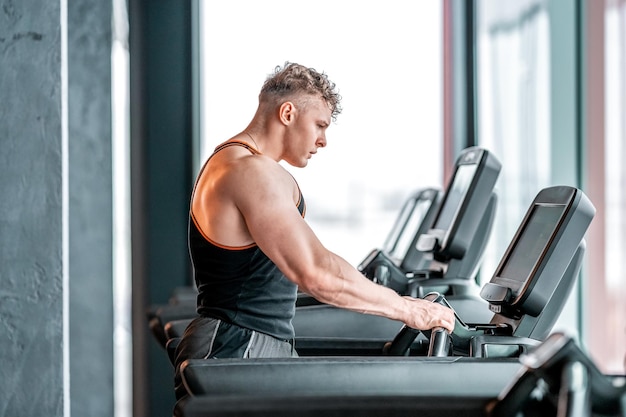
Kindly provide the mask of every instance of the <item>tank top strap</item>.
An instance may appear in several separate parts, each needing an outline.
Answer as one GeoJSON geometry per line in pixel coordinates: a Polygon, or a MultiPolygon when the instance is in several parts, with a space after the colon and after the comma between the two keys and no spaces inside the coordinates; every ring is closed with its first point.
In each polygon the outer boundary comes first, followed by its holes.
{"type": "Polygon", "coordinates": [[[306,213],[306,205],[302,192],[298,183],[294,176],[290,173],[289,173],[297,187],[299,195],[298,201],[297,201],[296,205],[299,211],[303,218],[305,217],[306,213]]]}
{"type": "Polygon", "coordinates": [[[233,141],[228,141],[223,143],[219,145],[215,148],[211,157],[217,153],[218,152],[226,148],[233,146],[239,146],[243,147],[247,149],[251,152],[256,155],[260,155],[262,153],[254,147],[245,142],[237,140],[231,140],[233,141]]]}
{"type": "Polygon", "coordinates": [[[192,192],[192,197],[195,192],[195,188],[196,190],[198,180],[210,160],[215,154],[224,149],[233,146],[239,146],[243,147],[247,149],[252,153],[256,155],[260,155],[261,153],[260,151],[245,142],[236,140],[225,142],[219,145],[215,148],[213,152],[207,159],[202,166],[194,184],[192,192]]]}
{"type": "MultiPolygon", "coordinates": [[[[201,168],[200,173],[197,178],[192,191],[192,197],[194,193],[197,186],[197,182],[200,176],[208,164],[209,161],[215,154],[224,149],[233,146],[240,146],[245,148],[255,155],[261,155],[261,152],[254,147],[245,142],[237,140],[232,140],[223,143],[217,146],[201,168]]],[[[303,197],[302,192],[297,181],[293,175],[289,173],[293,179],[298,189],[299,194],[299,198],[297,204],[298,210],[304,219],[306,212],[306,204],[303,197]]],[[[195,219],[192,211],[190,210],[191,216],[195,219]]]]}

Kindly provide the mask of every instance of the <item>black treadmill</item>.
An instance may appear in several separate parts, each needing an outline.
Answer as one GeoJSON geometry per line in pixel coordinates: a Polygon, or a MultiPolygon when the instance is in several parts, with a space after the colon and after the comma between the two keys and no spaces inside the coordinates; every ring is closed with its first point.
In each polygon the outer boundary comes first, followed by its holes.
{"type": "MultiPolygon", "coordinates": [[[[217,384],[226,368],[215,373],[216,389],[210,392],[198,387],[203,394],[194,395],[176,405],[175,415],[181,417],[245,416],[249,417],[318,416],[402,417],[407,416],[553,417],[608,416],[624,417],[626,413],[626,375],[606,375],[600,372],[593,362],[576,343],[574,339],[562,333],[555,333],[539,345],[520,357],[516,373],[510,376],[509,362],[505,364],[484,363],[477,369],[464,368],[467,374],[448,375],[464,379],[466,389],[453,393],[447,385],[458,386],[457,382],[441,378],[449,369],[432,361],[418,369],[406,369],[414,378],[414,382],[405,378],[398,384],[383,377],[379,381],[379,389],[358,383],[358,389],[346,389],[345,369],[340,368],[327,375],[331,385],[328,390],[300,392],[299,381],[280,378],[278,389],[266,389],[266,377],[260,373],[239,383],[234,386],[217,384]],[[290,383],[295,383],[298,387],[295,394],[290,383]],[[253,388],[256,383],[262,389],[258,390],[253,388]],[[432,379],[434,385],[424,384],[432,379]]],[[[356,374],[349,377],[358,380],[376,380],[368,373],[377,371],[365,365],[362,371],[367,373],[365,379],[356,374]]],[[[186,382],[193,391],[197,382],[191,372],[186,382]]],[[[381,365],[397,366],[396,362],[385,363],[381,365]]]]}
{"type": "MultiPolygon", "coordinates": [[[[564,306],[578,275],[585,250],[584,236],[596,210],[582,190],[566,186],[555,186],[542,189],[534,199],[490,281],[484,285],[480,293],[490,317],[485,321],[468,322],[457,312],[457,323],[452,336],[454,354],[482,357],[499,356],[517,356],[547,337],[564,306]]],[[[358,333],[346,328],[344,335],[329,337],[296,335],[296,348],[301,355],[353,355],[371,354],[382,349],[388,341],[393,340],[390,351],[394,354],[410,354],[421,355],[429,348],[430,334],[396,325],[397,332],[387,339],[379,336],[359,337],[358,333]]],[[[423,297],[455,308],[444,294],[433,292],[423,297]]],[[[355,315],[361,322],[352,319],[352,325],[371,326],[372,322],[355,315]]]]}
{"type": "Polygon", "coordinates": [[[146,312],[149,329],[151,330],[152,335],[159,345],[165,348],[168,342],[171,338],[171,334],[168,334],[168,330],[172,330],[176,332],[180,331],[191,319],[197,315],[196,304],[197,291],[195,287],[189,286],[175,288],[166,305],[164,304],[150,306],[146,312]]]}
{"type": "MultiPolygon", "coordinates": [[[[360,415],[441,415],[447,413],[469,416],[484,415],[497,397],[523,369],[519,359],[540,344],[539,337],[547,335],[557,317],[578,274],[584,247],[584,236],[596,210],[582,191],[571,187],[557,186],[542,190],[534,200],[489,284],[485,285],[481,293],[489,303],[494,316],[490,322],[483,324],[466,324],[459,318],[453,334],[444,336],[435,329],[431,332],[400,331],[391,343],[370,343],[366,340],[344,340],[343,353],[331,355],[338,352],[336,341],[316,340],[319,356],[277,359],[187,360],[181,367],[183,380],[191,398],[177,406],[182,415],[212,415],[213,411],[240,412],[244,415],[284,415],[288,404],[300,415],[347,415],[357,409],[360,415]],[[427,338],[427,351],[412,351],[414,344],[411,340],[416,334],[427,338]],[[450,349],[433,349],[436,339],[447,340],[440,345],[450,349]],[[204,414],[198,409],[197,404],[205,405],[204,414]],[[376,356],[368,353],[377,350],[376,356]]],[[[446,302],[445,297],[437,292],[426,295],[434,302],[446,302]]],[[[305,350],[298,338],[296,342],[297,351],[305,350]]]]}
{"type": "MultiPolygon", "coordinates": [[[[442,293],[465,320],[473,322],[488,321],[491,317],[486,303],[479,295],[480,288],[476,280],[476,274],[487,242],[489,238],[495,214],[497,199],[494,189],[501,167],[496,157],[487,150],[475,146],[464,150],[457,159],[453,175],[430,222],[424,224],[407,240],[411,242],[401,260],[380,249],[373,250],[358,267],[366,277],[401,294],[420,298],[429,292],[437,291],[442,293]]],[[[396,334],[402,323],[377,316],[362,314],[324,304],[311,304],[297,308],[293,323],[297,337],[342,337],[390,339],[396,334]]]]}
{"type": "Polygon", "coordinates": [[[418,189],[405,201],[398,216],[395,221],[383,244],[382,249],[396,265],[400,265],[407,256],[410,250],[416,243],[416,237],[426,232],[431,226],[440,205],[443,193],[440,189],[432,187],[418,189]]]}
{"type": "Polygon", "coordinates": [[[447,295],[474,293],[477,288],[475,276],[488,240],[495,215],[497,199],[494,188],[502,166],[495,156],[485,149],[477,147],[470,147],[462,151],[456,161],[454,172],[447,186],[431,222],[424,222],[421,228],[410,238],[411,242],[401,259],[384,250],[373,250],[358,267],[367,277],[404,295],[420,296],[419,292],[427,293],[434,288],[447,295]]]}
{"type": "Polygon", "coordinates": [[[572,337],[564,333],[553,333],[541,344],[519,359],[523,367],[487,408],[489,415],[493,417],[506,417],[514,415],[530,416],[539,415],[536,411],[541,410],[541,416],[552,416],[556,415],[564,417],[591,416],[626,416],[626,374],[616,375],[604,375],[572,337]],[[538,391],[543,395],[532,395],[538,391]]]}

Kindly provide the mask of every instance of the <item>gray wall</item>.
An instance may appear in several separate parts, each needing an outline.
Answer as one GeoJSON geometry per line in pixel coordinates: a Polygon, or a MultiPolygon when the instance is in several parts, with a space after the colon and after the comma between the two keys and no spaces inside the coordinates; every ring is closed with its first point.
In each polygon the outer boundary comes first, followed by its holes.
{"type": "Polygon", "coordinates": [[[62,170],[61,85],[59,7],[57,2],[38,2],[28,0],[21,2],[4,2],[0,11],[0,161],[0,328],[2,375],[0,379],[0,416],[62,415],[63,406],[63,301],[62,170]]]}
{"type": "Polygon", "coordinates": [[[112,247],[112,204],[111,49],[112,40],[111,25],[112,2],[99,0],[73,0],[68,2],[68,63],[69,185],[69,262],[70,354],[71,412],[73,416],[90,417],[113,416],[113,338],[112,247]]]}
{"type": "Polygon", "coordinates": [[[66,4],[59,1],[4,0],[0,8],[0,277],[0,328],[2,375],[0,379],[0,416],[61,416],[69,405],[74,415],[113,416],[112,358],[111,161],[110,92],[110,3],[93,0],[69,1],[67,27],[61,27],[62,8],[66,4]],[[68,81],[63,86],[62,67],[62,32],[68,35],[68,81]],[[65,147],[63,129],[65,116],[68,120],[65,147]],[[64,106],[63,91],[67,92],[68,102],[64,106]],[[71,392],[70,405],[64,402],[71,392]]]}
{"type": "MultiPolygon", "coordinates": [[[[112,212],[111,132],[111,1],[85,0],[62,1],[0,0],[0,330],[2,374],[0,380],[0,416],[64,416],[114,416],[112,212]],[[63,76],[62,51],[67,50],[67,80],[63,76]],[[62,16],[67,15],[67,26],[61,27],[62,16]],[[65,36],[68,44],[66,50],[61,43],[65,36]]],[[[174,287],[191,284],[186,241],[186,227],[191,181],[191,1],[167,1],[129,0],[131,71],[131,151],[133,295],[133,411],[135,416],[170,416],[174,402],[172,370],[165,353],[150,336],[145,311],[152,305],[166,302],[174,287]]]]}

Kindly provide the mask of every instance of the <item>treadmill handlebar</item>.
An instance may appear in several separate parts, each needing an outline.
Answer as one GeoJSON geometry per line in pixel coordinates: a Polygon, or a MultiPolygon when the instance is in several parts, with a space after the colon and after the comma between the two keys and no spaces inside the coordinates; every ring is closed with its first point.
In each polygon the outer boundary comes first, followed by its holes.
{"type": "Polygon", "coordinates": [[[430,343],[429,345],[428,356],[435,357],[442,357],[449,356],[452,351],[452,342],[451,338],[449,334],[444,328],[439,327],[431,330],[430,343]]]}
{"type": "MultiPolygon", "coordinates": [[[[386,344],[383,349],[384,354],[392,356],[407,356],[410,351],[410,347],[422,331],[404,325],[392,341],[386,344]]],[[[437,327],[423,332],[428,336],[430,340],[428,356],[447,356],[452,352],[451,345],[452,341],[447,331],[441,327],[437,327]]],[[[449,306],[442,295],[433,291],[423,298],[428,301],[435,302],[449,306]]]]}
{"type": "Polygon", "coordinates": [[[415,329],[408,326],[404,325],[391,342],[386,343],[383,349],[383,354],[390,356],[408,356],[411,345],[419,335],[421,333],[420,330],[415,329]]]}

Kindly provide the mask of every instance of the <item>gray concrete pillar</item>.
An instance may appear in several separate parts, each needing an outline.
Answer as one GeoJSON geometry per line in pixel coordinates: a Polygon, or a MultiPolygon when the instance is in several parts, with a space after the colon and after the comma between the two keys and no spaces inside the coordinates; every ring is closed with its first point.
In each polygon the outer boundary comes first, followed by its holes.
{"type": "Polygon", "coordinates": [[[5,0],[0,2],[0,196],[0,362],[3,368],[0,383],[0,416],[113,415],[111,206],[110,45],[110,3],[92,0],[66,1],[5,0]]]}
{"type": "Polygon", "coordinates": [[[112,229],[112,155],[111,88],[112,0],[75,0],[68,2],[67,21],[68,55],[68,113],[69,135],[68,157],[69,207],[69,259],[70,375],[71,415],[79,417],[114,416],[113,292],[112,229]]]}

